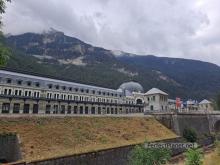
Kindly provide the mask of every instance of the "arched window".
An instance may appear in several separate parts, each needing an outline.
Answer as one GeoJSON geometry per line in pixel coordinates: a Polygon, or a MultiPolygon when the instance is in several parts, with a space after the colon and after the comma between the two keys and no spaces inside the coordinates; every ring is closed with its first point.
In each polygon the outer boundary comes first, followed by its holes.
{"type": "Polygon", "coordinates": [[[142,99],[137,99],[136,104],[143,104],[143,103],[142,99]]]}

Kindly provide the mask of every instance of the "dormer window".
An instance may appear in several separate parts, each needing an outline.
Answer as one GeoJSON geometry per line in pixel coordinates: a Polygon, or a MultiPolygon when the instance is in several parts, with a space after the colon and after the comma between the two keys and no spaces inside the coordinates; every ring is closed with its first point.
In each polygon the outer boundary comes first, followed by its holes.
{"type": "Polygon", "coordinates": [[[61,88],[64,90],[66,90],[66,87],[64,86],[61,88]]]}
{"type": "Polygon", "coordinates": [[[22,80],[18,80],[17,83],[18,85],[22,85],[22,80]]]}
{"type": "Polygon", "coordinates": [[[7,81],[8,85],[9,84],[13,81],[12,80],[8,78],[7,81]]]}
{"type": "Polygon", "coordinates": [[[38,82],[36,82],[35,85],[36,87],[40,87],[40,83],[38,82]]]}
{"type": "Polygon", "coordinates": [[[84,91],[84,89],[79,90],[83,93],[84,91]]]}
{"type": "Polygon", "coordinates": [[[75,90],[77,93],[79,89],[77,88],[75,88],[75,90]]]}
{"type": "Polygon", "coordinates": [[[89,90],[87,88],[86,93],[89,93],[89,90]]]}
{"type": "Polygon", "coordinates": [[[52,86],[52,84],[48,84],[48,88],[51,89],[52,89],[53,84],[52,86]]]}
{"type": "Polygon", "coordinates": [[[69,87],[69,91],[72,91],[72,87],[69,87]]]}
{"type": "Polygon", "coordinates": [[[57,91],[59,89],[59,85],[56,85],[55,89],[56,87],[57,91]]]}
{"type": "Polygon", "coordinates": [[[93,90],[92,93],[95,94],[95,90],[93,90]]]}
{"type": "Polygon", "coordinates": [[[29,80],[27,83],[28,86],[31,86],[31,82],[29,80]]]}

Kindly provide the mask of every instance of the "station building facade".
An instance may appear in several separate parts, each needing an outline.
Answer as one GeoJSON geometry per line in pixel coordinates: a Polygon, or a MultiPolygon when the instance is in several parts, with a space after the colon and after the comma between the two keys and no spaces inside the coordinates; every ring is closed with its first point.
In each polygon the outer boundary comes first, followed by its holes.
{"type": "Polygon", "coordinates": [[[146,110],[165,109],[167,100],[167,94],[156,91],[155,95],[152,91],[149,95],[146,93],[141,85],[135,82],[129,82],[122,84],[117,90],[88,85],[50,78],[37,75],[16,72],[5,70],[0,70],[0,114],[71,114],[97,114],[101,115],[108,114],[119,114],[142,113],[146,110]],[[148,100],[149,97],[156,98],[155,100],[148,100]],[[159,101],[157,97],[157,96],[159,93],[159,101]]]}

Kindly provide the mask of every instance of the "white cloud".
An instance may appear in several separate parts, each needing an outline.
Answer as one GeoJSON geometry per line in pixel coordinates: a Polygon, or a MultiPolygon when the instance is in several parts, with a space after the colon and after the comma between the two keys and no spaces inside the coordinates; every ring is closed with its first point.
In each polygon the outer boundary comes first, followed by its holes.
{"type": "Polygon", "coordinates": [[[152,0],[73,0],[46,0],[21,0],[19,1],[14,1],[9,5],[3,18],[5,24],[4,29],[4,33],[9,33],[18,34],[30,31],[33,32],[40,32],[51,27],[63,31],[67,34],[78,38],[84,41],[92,44],[96,46],[100,46],[114,50],[121,50],[127,52],[141,54],[151,54],[163,56],[189,58],[198,59],[215,63],[220,65],[220,29],[219,31],[220,20],[219,16],[220,12],[220,2],[217,0],[152,0]]]}

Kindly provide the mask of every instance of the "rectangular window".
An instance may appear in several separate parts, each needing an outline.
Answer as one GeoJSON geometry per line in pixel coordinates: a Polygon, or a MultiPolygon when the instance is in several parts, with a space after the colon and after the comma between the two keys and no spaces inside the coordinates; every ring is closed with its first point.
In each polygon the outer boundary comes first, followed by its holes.
{"type": "Polygon", "coordinates": [[[98,107],[98,114],[101,114],[101,107],[98,107]]]}
{"type": "Polygon", "coordinates": [[[37,97],[40,98],[40,92],[37,92],[37,97]]]}
{"type": "Polygon", "coordinates": [[[22,96],[22,92],[23,91],[19,90],[19,96],[22,96]]]}
{"type": "Polygon", "coordinates": [[[111,108],[111,114],[114,114],[114,108],[111,108]]]}
{"type": "Polygon", "coordinates": [[[2,106],[2,113],[9,113],[10,109],[10,103],[3,103],[2,106]]]}
{"type": "Polygon", "coordinates": [[[88,114],[88,107],[86,105],[85,110],[85,114],[88,114]]]}
{"type": "Polygon", "coordinates": [[[47,98],[52,98],[52,93],[47,93],[47,98]]]}
{"type": "Polygon", "coordinates": [[[153,96],[153,101],[155,101],[155,96],[153,96]]]}
{"type": "Polygon", "coordinates": [[[28,104],[24,104],[24,108],[23,113],[25,114],[29,114],[30,105],[28,104]]]}
{"type": "Polygon", "coordinates": [[[54,109],[53,114],[58,114],[58,105],[54,105],[54,109]]]}
{"type": "Polygon", "coordinates": [[[80,106],[80,114],[83,114],[83,106],[80,106]]]}
{"type": "Polygon", "coordinates": [[[13,113],[18,114],[20,109],[20,105],[21,104],[15,103],[13,109],[13,113]]]}
{"type": "Polygon", "coordinates": [[[8,89],[4,89],[4,95],[7,95],[8,93],[8,89]]]}
{"type": "Polygon", "coordinates": [[[12,94],[12,90],[10,88],[8,91],[8,95],[11,95],[12,94]]]}
{"type": "Polygon", "coordinates": [[[78,100],[78,96],[74,96],[74,100],[77,101],[78,100]]]}
{"type": "Polygon", "coordinates": [[[72,100],[72,96],[70,95],[68,95],[68,100],[72,100]]]}
{"type": "Polygon", "coordinates": [[[77,114],[77,108],[79,107],[75,106],[74,107],[74,114],[77,114]]]}
{"type": "Polygon", "coordinates": [[[67,112],[69,114],[71,114],[71,106],[69,104],[67,112]]]}
{"type": "Polygon", "coordinates": [[[34,104],[33,107],[33,114],[38,114],[39,108],[38,104],[34,104]]]}
{"type": "Polygon", "coordinates": [[[92,107],[91,112],[91,114],[95,114],[95,107],[92,107]]]}
{"type": "Polygon", "coordinates": [[[15,96],[19,95],[18,94],[18,90],[15,90],[15,96]]]}
{"type": "Polygon", "coordinates": [[[51,105],[46,105],[46,114],[50,114],[51,105]]]}
{"type": "Polygon", "coordinates": [[[61,114],[65,114],[65,105],[61,105],[61,114]]]}
{"type": "Polygon", "coordinates": [[[119,109],[115,108],[115,114],[118,114],[118,110],[119,109]]]}

